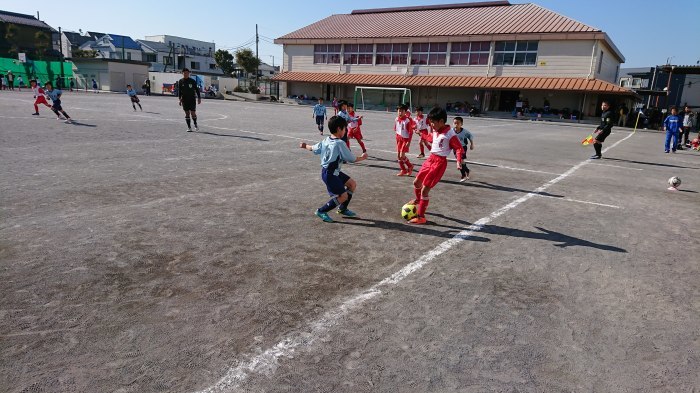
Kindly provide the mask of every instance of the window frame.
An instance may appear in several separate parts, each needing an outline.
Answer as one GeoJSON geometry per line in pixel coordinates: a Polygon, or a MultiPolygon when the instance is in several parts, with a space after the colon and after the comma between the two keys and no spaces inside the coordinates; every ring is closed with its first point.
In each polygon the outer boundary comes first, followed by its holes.
{"type": "Polygon", "coordinates": [[[449,66],[489,66],[491,46],[491,41],[466,41],[464,42],[452,42],[450,49],[450,57],[449,66]],[[466,64],[454,62],[455,55],[461,60],[465,55],[466,59],[466,64]],[[479,62],[475,63],[471,62],[474,55],[478,55],[479,62]],[[478,44],[478,50],[475,50],[475,44],[478,44]],[[468,45],[468,49],[464,49],[463,45],[468,45]],[[456,51],[455,46],[460,46],[456,51]],[[485,59],[483,63],[481,62],[482,58],[485,59]],[[485,45],[487,49],[483,49],[485,45]]]}
{"type": "Polygon", "coordinates": [[[373,65],[374,51],[374,44],[343,44],[343,64],[350,65],[373,65]],[[359,62],[362,58],[365,62],[359,62]]]}
{"type": "Polygon", "coordinates": [[[430,42],[426,43],[413,43],[411,47],[411,52],[410,65],[415,66],[447,66],[448,42],[430,42]],[[442,58],[442,62],[440,62],[439,58],[442,58]],[[433,60],[437,58],[439,60],[433,60]]]}
{"type": "Polygon", "coordinates": [[[376,55],[375,61],[375,65],[389,66],[398,65],[408,65],[409,58],[408,56],[410,44],[406,43],[377,43],[376,46],[375,56],[376,55]],[[384,58],[384,57],[388,57],[389,62],[382,62],[379,60],[384,58]],[[395,59],[401,59],[404,55],[405,57],[403,62],[395,61],[395,59]],[[396,50],[394,48],[401,49],[405,46],[405,52],[402,50],[396,50]],[[385,46],[390,46],[388,51],[384,50],[385,46]],[[380,52],[380,45],[382,50],[380,52]]]}
{"type": "Polygon", "coordinates": [[[342,44],[314,44],[313,64],[341,64],[342,44]],[[323,62],[318,60],[323,59],[323,62]],[[338,60],[336,61],[330,61],[332,60],[338,60]],[[333,49],[331,52],[331,48],[333,49]]]}
{"type": "Polygon", "coordinates": [[[528,67],[536,67],[537,63],[539,46],[539,41],[535,40],[527,40],[523,41],[513,40],[507,41],[495,41],[494,48],[494,55],[490,65],[497,66],[528,67]],[[521,59],[519,64],[517,59],[521,59]],[[524,49],[521,45],[525,45],[524,49]],[[530,48],[534,45],[534,49],[530,48]]]}

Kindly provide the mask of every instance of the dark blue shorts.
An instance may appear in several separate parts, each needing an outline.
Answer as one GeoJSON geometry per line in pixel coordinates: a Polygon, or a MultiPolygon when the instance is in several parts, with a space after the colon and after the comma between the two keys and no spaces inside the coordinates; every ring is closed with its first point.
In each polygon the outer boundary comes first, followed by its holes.
{"type": "Polygon", "coordinates": [[[324,123],[324,116],[322,115],[320,116],[316,116],[316,124],[321,127],[323,127],[324,123]]]}
{"type": "Polygon", "coordinates": [[[326,185],[329,195],[334,196],[339,196],[346,192],[345,183],[351,178],[341,171],[336,177],[332,172],[328,172],[326,168],[322,168],[322,172],[321,177],[323,181],[326,185]]]}
{"type": "Polygon", "coordinates": [[[61,101],[59,100],[53,100],[52,102],[52,106],[56,111],[60,111],[62,110],[61,101]]]}

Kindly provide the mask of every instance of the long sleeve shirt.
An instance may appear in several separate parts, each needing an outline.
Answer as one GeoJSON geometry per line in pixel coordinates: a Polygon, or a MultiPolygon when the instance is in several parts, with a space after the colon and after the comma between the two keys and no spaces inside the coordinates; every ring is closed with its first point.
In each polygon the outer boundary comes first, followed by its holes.
{"type": "Polygon", "coordinates": [[[314,116],[322,116],[327,117],[327,110],[325,106],[325,105],[320,104],[316,104],[313,108],[313,112],[314,116]]]}
{"type": "Polygon", "coordinates": [[[601,122],[599,126],[595,129],[599,130],[604,133],[608,133],[611,132],[613,125],[613,118],[612,113],[609,109],[601,114],[601,122]]]}
{"type": "Polygon", "coordinates": [[[350,150],[347,146],[346,142],[338,138],[328,137],[322,141],[312,146],[312,152],[317,155],[321,155],[321,166],[336,176],[340,173],[340,169],[342,161],[351,162],[355,162],[357,158],[350,150]]]}
{"type": "Polygon", "coordinates": [[[663,122],[665,130],[668,131],[675,133],[679,132],[681,124],[681,122],[680,118],[676,115],[669,115],[663,122]]]}

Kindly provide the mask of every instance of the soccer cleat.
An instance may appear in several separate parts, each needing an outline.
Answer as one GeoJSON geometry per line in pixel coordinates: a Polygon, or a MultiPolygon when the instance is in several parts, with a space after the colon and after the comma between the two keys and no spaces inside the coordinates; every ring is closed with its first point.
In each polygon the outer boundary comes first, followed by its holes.
{"type": "Polygon", "coordinates": [[[411,176],[414,169],[414,166],[412,164],[408,164],[408,168],[406,172],[406,176],[411,176]]]}
{"type": "Polygon", "coordinates": [[[134,111],[136,111],[136,108],[133,108],[134,111]]]}
{"type": "Polygon", "coordinates": [[[195,126],[194,131],[198,132],[199,130],[198,126],[195,126]]]}
{"type": "Polygon", "coordinates": [[[337,213],[346,217],[356,217],[357,215],[356,213],[348,209],[342,210],[338,209],[337,212],[337,213]]]}
{"type": "Polygon", "coordinates": [[[669,150],[665,150],[664,153],[670,153],[670,151],[669,150]]]}
{"type": "Polygon", "coordinates": [[[332,218],[325,212],[321,212],[318,210],[316,210],[315,215],[322,219],[325,222],[329,223],[333,222],[332,218]]]}
{"type": "Polygon", "coordinates": [[[470,179],[469,178],[468,176],[467,176],[465,176],[461,178],[460,181],[460,182],[464,182],[470,179]]]}
{"type": "Polygon", "coordinates": [[[402,170],[400,172],[395,175],[398,176],[406,176],[408,175],[406,171],[402,170]]]}
{"type": "Polygon", "coordinates": [[[417,216],[409,221],[410,224],[422,225],[427,223],[427,221],[425,217],[423,217],[417,216]]]}
{"type": "Polygon", "coordinates": [[[72,123],[72,119],[66,119],[65,122],[66,124],[70,124],[72,123]]]}
{"type": "Polygon", "coordinates": [[[415,157],[421,159],[425,158],[425,155],[423,154],[419,154],[415,157]]]}
{"type": "Polygon", "coordinates": [[[192,132],[192,129],[188,127],[187,130],[187,132],[192,132]]]}
{"type": "Polygon", "coordinates": [[[35,112],[37,113],[34,113],[31,115],[38,116],[40,115],[39,112],[35,112]]]}
{"type": "Polygon", "coordinates": [[[601,159],[602,157],[603,156],[593,155],[589,158],[592,159],[601,159]]]}

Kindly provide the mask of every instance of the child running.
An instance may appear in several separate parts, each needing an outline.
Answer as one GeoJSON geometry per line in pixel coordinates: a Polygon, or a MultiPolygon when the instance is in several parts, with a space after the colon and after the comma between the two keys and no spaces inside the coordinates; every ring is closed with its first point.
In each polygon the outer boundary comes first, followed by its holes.
{"type": "Polygon", "coordinates": [[[406,155],[409,151],[412,133],[415,128],[415,124],[414,122],[407,113],[408,109],[407,105],[403,104],[398,106],[397,115],[394,124],[394,129],[396,136],[397,157],[401,171],[396,176],[409,176],[412,174],[414,167],[410,162],[406,155]]]}
{"type": "MultiPolygon", "coordinates": [[[[343,100],[339,100],[337,106],[338,104],[338,109],[337,116],[342,117],[346,122],[348,124],[359,121],[363,117],[353,117],[348,114],[348,103],[343,100]]],[[[347,133],[344,134],[341,139],[345,142],[349,149],[350,146],[347,133]]]]}
{"type": "Polygon", "coordinates": [[[419,142],[420,154],[418,154],[416,158],[425,158],[425,149],[426,147],[429,151],[431,147],[428,141],[428,127],[427,120],[423,112],[423,106],[416,107],[416,116],[414,117],[414,121],[416,125],[416,130],[415,132],[420,138],[419,142]]]}
{"type": "MultiPolygon", "coordinates": [[[[459,139],[462,145],[463,152],[463,156],[461,168],[459,168],[462,176],[460,182],[464,182],[470,179],[469,177],[470,171],[467,165],[466,161],[467,149],[473,150],[474,148],[473,136],[469,131],[462,127],[463,123],[463,118],[458,116],[453,119],[453,130],[459,139]]],[[[456,158],[456,151],[455,156],[456,158]]]]}
{"type": "Polygon", "coordinates": [[[348,110],[348,114],[351,119],[356,119],[358,120],[351,121],[348,125],[348,139],[347,144],[349,148],[350,146],[349,139],[355,139],[358,143],[362,149],[362,153],[366,153],[366,149],[361,131],[362,119],[361,117],[355,117],[354,104],[348,102],[347,106],[348,110]]]}
{"type": "Polygon", "coordinates": [[[323,135],[324,125],[324,119],[327,120],[327,111],[326,107],[323,102],[323,98],[318,98],[318,104],[315,105],[313,109],[313,117],[315,118],[318,129],[321,135],[323,135]]]}
{"type": "Polygon", "coordinates": [[[424,224],[427,222],[425,215],[429,202],[429,194],[431,189],[435,187],[441,179],[447,167],[447,157],[452,150],[454,150],[457,158],[457,167],[461,169],[464,156],[461,143],[458,137],[447,123],[447,112],[442,108],[436,107],[431,110],[428,116],[428,120],[432,128],[431,139],[431,154],[422,166],[414,181],[414,189],[415,199],[407,203],[417,205],[417,216],[408,222],[414,224],[424,224]]]}
{"type": "Polygon", "coordinates": [[[57,116],[57,120],[64,120],[60,117],[62,113],[65,118],[65,123],[71,124],[72,120],[62,107],[61,103],[61,99],[62,91],[59,89],[54,89],[51,82],[47,82],[45,85],[47,92],[48,97],[52,100],[52,105],[51,109],[57,116]]]}
{"type": "Polygon", "coordinates": [[[140,105],[140,101],[137,95],[137,92],[131,87],[130,83],[127,87],[126,94],[130,97],[133,109],[136,111],[136,106],[137,104],[142,112],[142,106],[140,105]]]}
{"type": "Polygon", "coordinates": [[[357,157],[353,154],[341,138],[346,133],[347,123],[345,119],[339,116],[333,116],[328,122],[328,126],[331,136],[312,146],[302,142],[300,148],[308,150],[321,157],[321,177],[331,198],[326,204],[316,210],[315,214],[325,222],[333,222],[332,218],[327,213],[337,207],[337,213],[349,217],[355,217],[356,214],[347,208],[356,189],[356,182],[341,170],[341,165],[343,161],[356,163],[365,160],[367,156],[366,152],[357,157]]]}
{"type": "Polygon", "coordinates": [[[34,95],[35,100],[34,105],[35,112],[31,115],[39,116],[39,111],[38,104],[42,104],[51,109],[51,105],[49,105],[46,99],[46,93],[44,89],[38,85],[36,80],[30,80],[30,85],[34,95]]]}

